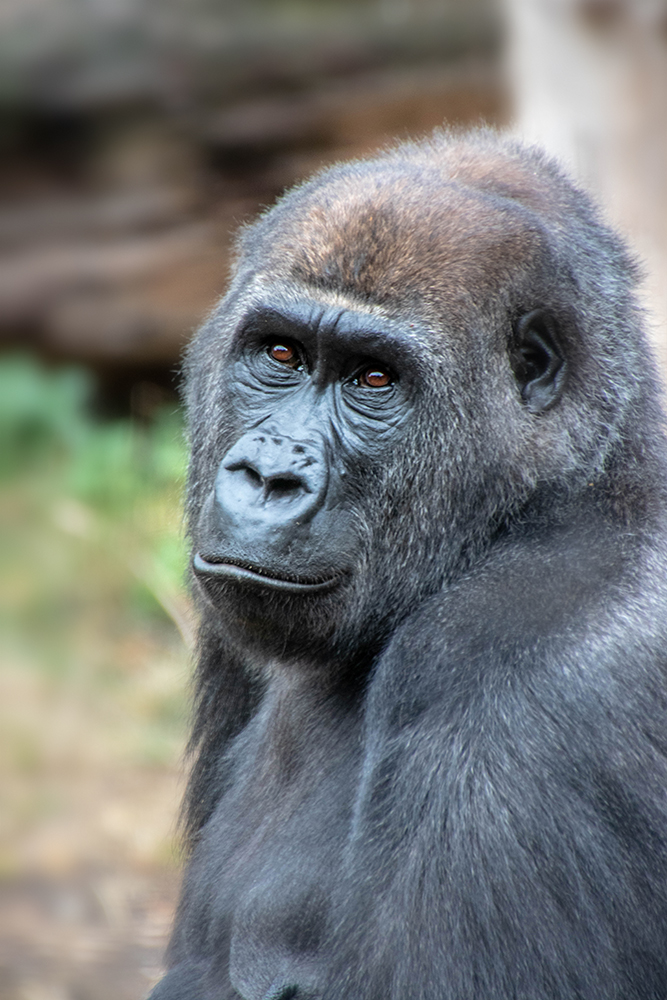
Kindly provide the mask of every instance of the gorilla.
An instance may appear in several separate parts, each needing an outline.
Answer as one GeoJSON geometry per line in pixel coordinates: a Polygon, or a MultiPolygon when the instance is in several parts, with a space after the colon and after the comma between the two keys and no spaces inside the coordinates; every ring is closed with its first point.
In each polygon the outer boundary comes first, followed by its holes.
{"type": "Polygon", "coordinates": [[[367,161],[334,166],[292,191],[241,234],[231,288],[194,341],[185,366],[192,453],[188,503],[194,588],[201,614],[191,773],[185,806],[187,867],[168,959],[169,970],[152,994],[153,1000],[653,1000],[667,997],[667,467],[659,386],[635,294],[638,266],[589,201],[541,152],[484,130],[400,144],[367,161]]]}

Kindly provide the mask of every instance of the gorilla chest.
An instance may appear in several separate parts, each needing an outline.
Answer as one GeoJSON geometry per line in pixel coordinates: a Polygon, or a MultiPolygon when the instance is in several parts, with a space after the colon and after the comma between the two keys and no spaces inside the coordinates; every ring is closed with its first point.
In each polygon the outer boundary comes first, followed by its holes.
{"type": "Polygon", "coordinates": [[[332,900],[342,878],[342,853],[349,834],[354,789],[358,781],[358,756],[356,735],[347,727],[330,742],[328,755],[292,760],[288,773],[265,767],[258,760],[257,767],[222,800],[207,834],[215,839],[220,865],[214,885],[218,942],[211,942],[218,956],[228,949],[230,983],[247,1000],[261,1000],[267,995],[279,997],[282,990],[297,986],[304,992],[315,992],[323,983],[326,946],[332,900]]]}

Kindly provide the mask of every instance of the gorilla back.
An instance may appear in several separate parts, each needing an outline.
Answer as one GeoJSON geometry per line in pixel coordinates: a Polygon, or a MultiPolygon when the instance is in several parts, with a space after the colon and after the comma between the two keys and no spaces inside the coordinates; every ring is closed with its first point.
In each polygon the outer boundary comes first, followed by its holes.
{"type": "Polygon", "coordinates": [[[636,268],[619,239],[602,224],[590,202],[541,154],[483,131],[400,145],[374,159],[331,168],[290,193],[241,235],[232,286],[189,349],[187,395],[192,443],[189,507],[194,589],[202,613],[191,773],[185,809],[190,854],[166,973],[154,1000],[612,1000],[667,998],[667,727],[666,460],[658,388],[634,293],[636,268]]]}

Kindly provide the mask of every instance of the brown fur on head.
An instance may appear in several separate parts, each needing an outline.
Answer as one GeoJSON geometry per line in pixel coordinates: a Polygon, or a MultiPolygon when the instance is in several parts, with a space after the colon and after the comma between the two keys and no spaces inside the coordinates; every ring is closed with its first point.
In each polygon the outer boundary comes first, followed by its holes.
{"type": "Polygon", "coordinates": [[[544,158],[508,143],[500,145],[495,134],[481,132],[459,138],[442,132],[421,143],[408,143],[368,161],[331,168],[295,190],[278,206],[279,232],[272,226],[271,240],[265,244],[266,269],[281,277],[387,306],[408,301],[453,306],[459,298],[487,297],[506,287],[518,267],[548,253],[549,232],[563,215],[576,216],[581,198],[544,158]]]}

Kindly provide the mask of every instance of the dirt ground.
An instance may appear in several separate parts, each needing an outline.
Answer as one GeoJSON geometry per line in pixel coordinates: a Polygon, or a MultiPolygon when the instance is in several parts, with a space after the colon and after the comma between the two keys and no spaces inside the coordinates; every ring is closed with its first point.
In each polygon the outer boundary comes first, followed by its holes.
{"type": "Polygon", "coordinates": [[[172,918],[177,881],[174,871],[135,871],[127,868],[123,870],[75,871],[63,876],[27,875],[3,882],[0,898],[0,996],[5,1000],[141,1000],[160,975],[165,944],[172,918]]]}
{"type": "Polygon", "coordinates": [[[177,772],[145,770],[116,775],[113,787],[91,774],[82,774],[68,782],[66,802],[58,809],[44,805],[42,817],[34,817],[24,838],[18,843],[13,868],[0,879],[0,997],[4,1000],[141,1000],[160,976],[175,904],[179,879],[178,856],[169,835],[173,831],[181,785],[177,772]]]}
{"type": "Polygon", "coordinates": [[[132,741],[151,728],[139,709],[148,695],[162,704],[186,704],[186,658],[180,649],[159,650],[147,643],[143,645],[136,678],[108,691],[100,691],[98,681],[72,691],[62,680],[49,686],[42,671],[31,670],[29,664],[4,664],[0,676],[0,910],[0,1000],[142,1000],[160,975],[178,890],[180,864],[176,823],[183,786],[184,723],[179,717],[166,734],[158,728],[146,744],[132,741]]]}

